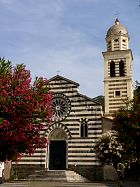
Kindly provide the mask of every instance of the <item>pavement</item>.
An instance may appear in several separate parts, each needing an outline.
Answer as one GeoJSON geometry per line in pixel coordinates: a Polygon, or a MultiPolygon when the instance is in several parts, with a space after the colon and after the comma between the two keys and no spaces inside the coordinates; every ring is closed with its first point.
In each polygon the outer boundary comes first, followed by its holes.
{"type": "MultiPolygon", "coordinates": [[[[112,182],[102,182],[86,183],[81,183],[75,182],[77,183],[71,182],[72,183],[68,182],[54,182],[42,181],[38,181],[20,182],[16,181],[18,182],[11,182],[9,183],[5,182],[4,184],[0,184],[0,187],[118,187],[119,185],[118,183],[112,182]]],[[[140,187],[140,182],[130,181],[126,181],[123,183],[123,187],[140,187]]]]}

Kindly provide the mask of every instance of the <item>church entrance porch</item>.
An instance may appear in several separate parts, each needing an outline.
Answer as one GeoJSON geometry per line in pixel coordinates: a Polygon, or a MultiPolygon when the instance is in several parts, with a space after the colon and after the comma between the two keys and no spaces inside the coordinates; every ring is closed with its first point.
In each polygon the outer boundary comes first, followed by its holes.
{"type": "Polygon", "coordinates": [[[49,169],[52,170],[65,170],[66,168],[66,141],[64,140],[52,140],[51,142],[50,140],[49,153],[50,153],[49,156],[49,169]]]}
{"type": "Polygon", "coordinates": [[[46,165],[48,170],[66,170],[66,169],[68,166],[67,160],[68,158],[68,137],[64,129],[63,129],[59,127],[55,127],[49,134],[48,139],[49,139],[49,143],[47,148],[46,161],[46,165]]]}

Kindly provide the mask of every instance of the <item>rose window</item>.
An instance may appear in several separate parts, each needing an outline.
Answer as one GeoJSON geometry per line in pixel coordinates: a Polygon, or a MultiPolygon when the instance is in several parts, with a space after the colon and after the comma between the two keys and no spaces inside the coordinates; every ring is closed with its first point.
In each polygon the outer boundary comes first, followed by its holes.
{"type": "Polygon", "coordinates": [[[52,109],[53,117],[53,121],[60,121],[62,120],[69,114],[70,110],[70,100],[63,94],[57,94],[59,93],[55,94],[54,95],[52,103],[52,109]]]}

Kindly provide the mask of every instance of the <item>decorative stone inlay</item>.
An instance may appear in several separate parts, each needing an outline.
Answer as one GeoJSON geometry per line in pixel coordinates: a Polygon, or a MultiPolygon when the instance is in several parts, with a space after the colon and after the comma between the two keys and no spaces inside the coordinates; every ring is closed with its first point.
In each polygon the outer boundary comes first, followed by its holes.
{"type": "Polygon", "coordinates": [[[63,129],[57,128],[55,129],[51,132],[49,136],[49,140],[67,140],[68,139],[67,135],[63,129]]]}
{"type": "Polygon", "coordinates": [[[60,129],[66,134],[67,138],[65,139],[71,139],[71,134],[69,130],[66,126],[61,123],[57,122],[59,123],[55,123],[51,125],[50,125],[46,132],[46,136],[49,137],[49,141],[51,137],[51,134],[55,132],[56,129],[60,129]]]}
{"type": "Polygon", "coordinates": [[[52,119],[54,122],[61,121],[70,113],[71,105],[69,98],[65,95],[63,94],[58,93],[54,94],[54,95],[52,103],[52,109],[53,117],[52,119]]]}

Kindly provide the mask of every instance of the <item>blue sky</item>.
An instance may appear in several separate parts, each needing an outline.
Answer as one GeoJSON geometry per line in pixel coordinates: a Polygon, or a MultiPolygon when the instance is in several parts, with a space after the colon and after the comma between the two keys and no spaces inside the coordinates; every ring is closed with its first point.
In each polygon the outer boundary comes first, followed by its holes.
{"type": "Polygon", "coordinates": [[[104,87],[103,83],[104,75],[104,63],[102,55],[102,52],[106,50],[105,36],[107,31],[114,23],[117,16],[120,21],[128,30],[130,37],[130,44],[129,46],[132,50],[134,58],[133,65],[133,81],[137,80],[140,81],[139,70],[140,72],[140,1],[138,0],[0,0],[0,56],[5,58],[11,60],[14,65],[17,64],[24,63],[31,72],[33,78],[36,76],[42,76],[48,78],[48,79],[56,75],[59,70],[59,74],[80,84],[79,92],[90,97],[94,97],[104,94],[104,87]]]}

